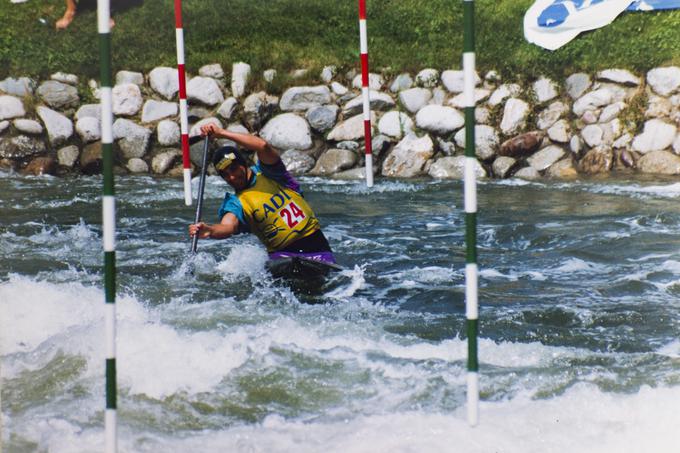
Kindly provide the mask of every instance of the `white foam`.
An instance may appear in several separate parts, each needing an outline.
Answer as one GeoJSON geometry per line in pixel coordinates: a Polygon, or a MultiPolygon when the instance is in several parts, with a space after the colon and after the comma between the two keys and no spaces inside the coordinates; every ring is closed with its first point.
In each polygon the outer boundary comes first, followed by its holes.
{"type": "Polygon", "coordinates": [[[146,438],[148,451],[182,452],[189,451],[281,452],[315,453],[321,451],[332,453],[427,453],[444,452],[487,453],[492,452],[515,453],[610,453],[632,453],[643,452],[674,453],[677,449],[678,405],[680,401],[680,388],[644,388],[632,395],[606,394],[589,385],[578,385],[559,397],[545,400],[534,400],[524,395],[507,401],[481,403],[480,424],[472,429],[466,424],[464,407],[451,412],[403,411],[335,420],[302,421],[271,414],[258,424],[202,432],[185,438],[169,437],[146,438]]]}
{"type": "Polygon", "coordinates": [[[680,358],[680,340],[675,340],[660,348],[657,353],[662,355],[674,358],[680,358]]]}
{"type": "Polygon", "coordinates": [[[667,185],[658,185],[642,186],[638,184],[614,185],[597,185],[589,186],[588,190],[595,193],[623,195],[632,195],[637,198],[648,198],[652,197],[673,198],[680,197],[680,182],[667,185]]]}
{"type": "Polygon", "coordinates": [[[342,276],[351,278],[349,284],[336,288],[324,295],[331,299],[346,299],[353,296],[359,289],[363,288],[366,282],[365,279],[365,266],[354,265],[356,266],[350,270],[346,269],[341,271],[339,276],[335,278],[342,276]]]}
{"type": "Polygon", "coordinates": [[[217,269],[227,281],[232,281],[239,276],[261,277],[264,271],[264,267],[268,257],[267,253],[261,246],[249,244],[240,244],[232,248],[226,259],[217,264],[217,269]]]}
{"type": "Polygon", "coordinates": [[[0,318],[0,343],[3,354],[30,351],[51,337],[72,327],[85,325],[96,321],[102,316],[104,305],[103,294],[101,290],[91,287],[84,287],[78,283],[63,285],[37,281],[25,277],[11,275],[9,280],[0,284],[0,310],[3,314],[0,318]]]}
{"type": "Polygon", "coordinates": [[[522,278],[528,278],[532,280],[539,281],[543,281],[548,280],[546,276],[540,272],[534,271],[513,272],[511,273],[505,274],[495,269],[481,269],[480,272],[480,277],[491,280],[498,279],[506,279],[510,281],[516,281],[522,278]]]}
{"type": "Polygon", "coordinates": [[[597,266],[592,263],[590,263],[578,258],[571,258],[564,261],[562,265],[554,269],[555,271],[562,272],[589,272],[595,270],[597,266]]]}

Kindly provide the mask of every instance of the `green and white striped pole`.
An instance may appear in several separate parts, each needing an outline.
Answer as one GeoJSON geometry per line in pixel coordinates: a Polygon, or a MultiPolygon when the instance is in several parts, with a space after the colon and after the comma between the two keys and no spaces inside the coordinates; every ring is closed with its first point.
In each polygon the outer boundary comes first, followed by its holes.
{"type": "Polygon", "coordinates": [[[101,119],[103,166],[103,180],[102,215],[104,263],[105,299],[106,368],[105,452],[110,453],[115,453],[117,449],[116,408],[117,404],[116,367],[116,321],[115,298],[115,218],[116,214],[114,190],[113,165],[113,139],[112,126],[113,122],[112,103],[111,47],[110,28],[110,0],[98,0],[98,26],[100,50],[101,98],[101,119]]]}
{"type": "Polygon", "coordinates": [[[477,353],[478,315],[478,275],[476,238],[477,224],[477,204],[476,171],[477,162],[475,150],[475,63],[474,40],[474,5],[473,0],[463,0],[464,24],[463,67],[464,76],[465,128],[466,147],[465,151],[464,198],[466,233],[466,265],[465,269],[467,333],[468,338],[467,383],[467,406],[468,423],[474,427],[478,422],[479,388],[478,361],[477,353]]]}

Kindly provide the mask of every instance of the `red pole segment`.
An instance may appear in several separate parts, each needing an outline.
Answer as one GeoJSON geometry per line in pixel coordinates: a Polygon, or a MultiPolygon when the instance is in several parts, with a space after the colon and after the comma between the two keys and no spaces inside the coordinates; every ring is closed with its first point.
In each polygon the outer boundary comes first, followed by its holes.
{"type": "Polygon", "coordinates": [[[174,0],[175,14],[176,40],[179,95],[180,127],[183,164],[185,204],[189,207],[192,203],[191,178],[191,168],[188,133],[188,110],[186,90],[186,77],[184,55],[184,39],[182,15],[182,7],[181,0],[174,0]]]}
{"type": "Polygon", "coordinates": [[[369,79],[368,49],[367,40],[366,15],[366,0],[359,0],[359,19],[360,41],[360,54],[362,73],[362,88],[363,104],[364,126],[366,172],[366,181],[367,187],[373,187],[373,168],[371,127],[370,104],[369,79]]]}

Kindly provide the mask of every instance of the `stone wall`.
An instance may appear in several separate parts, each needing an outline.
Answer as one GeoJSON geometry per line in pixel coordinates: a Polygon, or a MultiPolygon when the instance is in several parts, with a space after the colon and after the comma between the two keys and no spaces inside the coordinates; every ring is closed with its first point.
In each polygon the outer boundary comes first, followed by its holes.
{"type": "MultiPolygon", "coordinates": [[[[476,79],[476,149],[478,177],[573,178],[580,174],[604,174],[614,171],[680,175],[680,89],[680,67],[660,67],[639,75],[620,69],[607,69],[594,74],[576,73],[559,82],[544,77],[526,84],[502,80],[494,70],[476,79]]],[[[278,97],[263,91],[247,93],[252,77],[249,64],[234,63],[229,80],[220,64],[205,65],[187,83],[190,135],[197,135],[200,126],[210,121],[233,130],[256,132],[280,150],[288,167],[297,174],[326,175],[339,178],[362,178],[364,155],[361,80],[354,72],[339,75],[333,66],[324,68],[318,78],[322,83],[312,86],[293,86],[278,97]]],[[[424,69],[417,74],[370,75],[375,172],[387,177],[462,178],[464,161],[463,72],[455,70],[424,69]]],[[[44,82],[23,77],[0,80],[0,166],[32,174],[97,173],[101,171],[100,120],[99,105],[82,99],[98,99],[98,86],[92,79],[83,90],[76,75],[57,73],[44,82]]],[[[115,153],[118,173],[181,176],[180,132],[177,101],[178,83],[175,68],[158,67],[146,74],[128,71],[117,72],[113,95],[115,153]]],[[[278,76],[272,68],[258,77],[265,86],[278,76]]],[[[192,164],[200,165],[201,144],[192,148],[192,164]]]]}

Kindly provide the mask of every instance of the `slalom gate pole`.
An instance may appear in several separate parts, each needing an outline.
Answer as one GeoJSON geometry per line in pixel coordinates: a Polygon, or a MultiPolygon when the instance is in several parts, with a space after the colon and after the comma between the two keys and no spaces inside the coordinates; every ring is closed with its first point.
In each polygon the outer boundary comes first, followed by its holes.
{"type": "Polygon", "coordinates": [[[100,57],[101,91],[101,139],[103,159],[103,179],[102,218],[104,261],[106,355],[106,374],[105,449],[106,453],[115,453],[117,449],[117,421],[116,417],[117,403],[116,364],[116,335],[115,282],[116,278],[115,259],[116,212],[114,190],[113,163],[113,139],[112,126],[113,122],[112,101],[111,50],[110,23],[110,0],[98,0],[98,25],[100,57]]]}
{"type": "Polygon", "coordinates": [[[186,206],[190,206],[192,202],[191,173],[191,168],[188,133],[188,112],[186,88],[185,58],[184,45],[184,39],[182,13],[182,5],[181,0],[174,0],[175,15],[176,37],[177,65],[179,86],[179,101],[180,121],[181,141],[183,162],[184,193],[186,206]]]}
{"type": "Polygon", "coordinates": [[[466,265],[465,269],[467,334],[468,339],[467,382],[467,412],[468,422],[471,427],[477,425],[479,416],[478,412],[479,400],[478,349],[477,339],[478,331],[478,277],[477,254],[477,203],[476,170],[477,162],[475,148],[475,63],[474,40],[474,0],[463,0],[464,24],[463,67],[464,74],[465,130],[466,143],[465,150],[464,197],[466,235],[466,265]]]}
{"type": "Polygon", "coordinates": [[[363,104],[364,126],[365,150],[365,160],[366,182],[367,187],[373,187],[373,169],[372,146],[371,119],[369,81],[368,47],[367,40],[366,13],[366,0],[359,0],[359,19],[360,41],[360,53],[362,76],[362,88],[363,104]]]}

